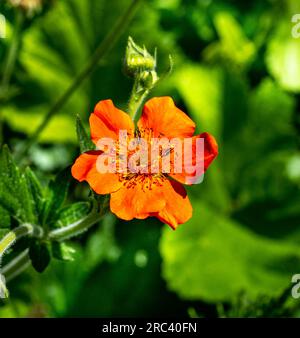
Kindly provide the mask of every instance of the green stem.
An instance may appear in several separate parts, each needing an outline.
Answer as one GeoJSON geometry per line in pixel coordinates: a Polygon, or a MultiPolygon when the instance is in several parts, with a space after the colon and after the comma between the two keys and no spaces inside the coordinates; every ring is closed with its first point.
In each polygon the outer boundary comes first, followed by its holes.
{"type": "Polygon", "coordinates": [[[52,231],[48,234],[48,238],[49,240],[60,241],[66,240],[78,235],[84,232],[101,220],[105,213],[105,209],[101,212],[93,211],[87,216],[83,219],[69,225],[52,231]]]}
{"type": "MultiPolygon", "coordinates": [[[[47,240],[62,241],[73,237],[82,233],[100,221],[102,217],[106,214],[107,209],[106,200],[105,200],[100,211],[98,209],[95,205],[91,213],[83,219],[79,221],[62,228],[51,231],[47,236],[47,240]]],[[[0,262],[1,264],[1,259],[4,254],[15,242],[17,240],[25,236],[30,236],[38,238],[44,238],[44,232],[41,227],[28,224],[24,224],[9,232],[0,242],[0,262]]],[[[22,273],[30,264],[30,260],[28,254],[28,249],[26,249],[1,269],[1,273],[6,276],[6,281],[10,280],[22,273]]]]}
{"type": "MultiPolygon", "coordinates": [[[[98,222],[104,215],[106,211],[106,207],[100,212],[95,210],[84,219],[74,223],[62,228],[51,231],[48,235],[48,240],[61,241],[71,238],[80,234],[87,230],[98,222]]],[[[0,259],[6,251],[11,247],[16,240],[21,238],[27,235],[31,235],[39,238],[43,237],[43,230],[39,227],[33,226],[29,224],[24,224],[9,233],[4,237],[0,243],[0,259]]],[[[7,282],[22,273],[30,264],[30,260],[28,254],[28,249],[24,251],[3,267],[1,272],[6,278],[7,282]]]]}
{"type": "Polygon", "coordinates": [[[27,249],[26,249],[2,268],[2,273],[5,277],[6,278],[6,282],[8,282],[20,274],[30,266],[30,259],[28,254],[29,250],[27,249]]]}
{"type": "Polygon", "coordinates": [[[99,63],[99,62],[112,48],[118,40],[123,32],[125,28],[129,23],[142,0],[133,0],[125,12],[118,21],[114,28],[112,29],[100,44],[92,56],[88,63],[83,69],[75,78],[73,82],[67,89],[63,94],[46,114],[42,122],[31,136],[26,143],[24,147],[18,156],[21,160],[24,157],[32,145],[35,143],[42,132],[46,127],[50,121],[53,116],[60,110],[75,91],[83,82],[95,69],[99,63]]]}
{"type": "Polygon", "coordinates": [[[37,237],[39,238],[43,236],[43,231],[40,227],[29,224],[23,224],[9,232],[0,242],[0,263],[2,258],[5,253],[17,240],[26,236],[30,236],[37,237]]]}
{"type": "Polygon", "coordinates": [[[140,81],[139,77],[136,77],[134,81],[133,87],[130,98],[128,104],[128,112],[134,122],[138,120],[140,113],[139,115],[140,108],[150,91],[150,89],[145,89],[139,90],[139,87],[140,81]]]}

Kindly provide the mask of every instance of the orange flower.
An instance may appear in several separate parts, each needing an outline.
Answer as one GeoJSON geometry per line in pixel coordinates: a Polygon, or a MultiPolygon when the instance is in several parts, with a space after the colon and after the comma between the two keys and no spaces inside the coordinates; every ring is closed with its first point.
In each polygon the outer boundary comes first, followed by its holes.
{"type": "MultiPolygon", "coordinates": [[[[180,224],[184,223],[192,217],[192,207],[183,184],[191,184],[194,173],[186,170],[178,173],[174,170],[174,159],[170,161],[172,170],[167,174],[161,171],[154,173],[144,172],[128,173],[114,172],[100,173],[97,169],[97,159],[104,151],[97,150],[87,152],[79,156],[72,168],[72,176],[80,181],[87,181],[93,190],[99,194],[110,194],[110,208],[113,213],[125,220],[132,220],[133,218],[144,219],[150,216],[156,217],[174,229],[180,224]]],[[[126,130],[129,141],[137,136],[146,140],[151,144],[153,138],[181,139],[192,138],[193,152],[195,152],[195,141],[200,138],[204,140],[204,158],[202,162],[205,171],[218,153],[218,147],[214,137],[207,133],[203,133],[197,136],[193,136],[195,129],[195,124],[187,115],[177,108],[170,97],[151,98],[145,105],[140,119],[135,130],[133,122],[129,115],[115,107],[111,100],[99,101],[90,117],[91,138],[96,145],[100,139],[107,138],[119,142],[119,130],[126,130]]],[[[162,162],[163,155],[157,161],[162,162]]],[[[196,160],[193,156],[193,165],[196,160]]]]}

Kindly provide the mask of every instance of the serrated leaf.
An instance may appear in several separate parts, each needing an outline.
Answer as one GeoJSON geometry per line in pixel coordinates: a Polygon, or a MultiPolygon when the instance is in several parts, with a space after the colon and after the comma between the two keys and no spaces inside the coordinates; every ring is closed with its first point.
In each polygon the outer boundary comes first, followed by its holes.
{"type": "Polygon", "coordinates": [[[21,221],[26,222],[30,222],[35,223],[36,219],[34,212],[34,202],[30,193],[29,188],[26,181],[24,173],[17,167],[7,146],[4,146],[1,151],[0,156],[1,163],[0,172],[0,205],[10,212],[10,214],[21,221]]]}
{"type": "Polygon", "coordinates": [[[61,243],[57,242],[53,242],[52,244],[51,242],[52,250],[52,255],[57,259],[65,261],[73,261],[74,259],[74,255],[76,251],[73,247],[63,242],[61,243]]]}
{"type": "Polygon", "coordinates": [[[22,210],[21,204],[16,196],[13,196],[11,190],[7,189],[9,188],[2,183],[4,182],[0,182],[0,205],[16,218],[19,219],[21,218],[21,208],[22,210]]]}
{"type": "Polygon", "coordinates": [[[95,146],[88,135],[82,123],[81,119],[78,114],[76,120],[76,128],[77,136],[80,148],[80,152],[83,153],[90,150],[94,150],[95,148],[95,146]]]}
{"type": "Polygon", "coordinates": [[[35,202],[32,195],[31,194],[30,188],[27,183],[27,181],[25,175],[22,175],[20,179],[20,183],[18,188],[19,194],[19,198],[23,203],[22,202],[23,209],[23,213],[24,221],[34,224],[35,224],[39,221],[35,212],[35,202]]]}
{"type": "Polygon", "coordinates": [[[29,251],[29,256],[31,260],[32,264],[32,265],[37,272],[41,273],[46,269],[50,262],[51,258],[51,257],[48,245],[46,243],[42,243],[35,241],[31,244],[29,251]]]}
{"type": "Polygon", "coordinates": [[[71,205],[67,206],[60,211],[57,222],[56,221],[55,226],[59,227],[63,227],[73,223],[85,217],[89,212],[91,208],[91,207],[90,203],[86,202],[78,202],[71,205]]]}
{"type": "Polygon", "coordinates": [[[49,187],[49,191],[48,200],[47,204],[45,208],[45,212],[44,223],[53,223],[57,218],[57,216],[66,198],[70,182],[71,175],[69,166],[62,171],[56,176],[54,180],[50,182],[49,187]]]}
{"type": "Polygon", "coordinates": [[[30,190],[32,198],[34,202],[34,206],[36,217],[40,224],[42,221],[42,216],[44,209],[44,204],[45,202],[43,189],[38,180],[36,176],[30,168],[26,168],[25,173],[26,181],[27,179],[27,184],[30,190]]]}
{"type": "Polygon", "coordinates": [[[9,228],[11,223],[11,220],[10,215],[6,209],[4,209],[0,204],[0,228],[9,228]]]}
{"type": "Polygon", "coordinates": [[[7,180],[10,181],[10,184],[18,184],[20,179],[20,172],[13,159],[9,149],[7,145],[4,145],[1,151],[1,170],[2,178],[7,180]]]}

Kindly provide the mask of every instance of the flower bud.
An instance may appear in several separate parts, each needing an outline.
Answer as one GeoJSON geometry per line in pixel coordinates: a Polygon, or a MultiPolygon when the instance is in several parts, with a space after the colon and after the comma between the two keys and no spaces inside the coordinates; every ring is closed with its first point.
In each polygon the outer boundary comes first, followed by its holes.
{"type": "Polygon", "coordinates": [[[158,80],[159,78],[157,75],[156,71],[152,71],[154,70],[150,71],[145,71],[141,73],[140,78],[141,85],[146,89],[151,89],[155,84],[158,80]]]}
{"type": "Polygon", "coordinates": [[[145,47],[142,48],[135,43],[131,37],[129,37],[127,46],[126,51],[124,63],[124,70],[127,75],[131,77],[135,77],[138,74],[144,71],[155,71],[156,65],[156,57],[154,57],[147,51],[145,47]]]}

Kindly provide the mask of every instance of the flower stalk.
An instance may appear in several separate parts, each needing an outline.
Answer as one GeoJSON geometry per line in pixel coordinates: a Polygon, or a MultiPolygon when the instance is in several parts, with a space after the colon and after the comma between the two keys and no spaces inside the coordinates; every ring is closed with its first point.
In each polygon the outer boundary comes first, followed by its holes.
{"type": "Polygon", "coordinates": [[[82,219],[67,226],[51,231],[48,235],[48,239],[54,241],[63,241],[69,239],[78,235],[86,231],[91,227],[101,220],[105,213],[104,211],[102,212],[98,212],[95,210],[96,211],[92,211],[89,215],[82,219]]]}
{"type": "MultiPolygon", "coordinates": [[[[91,227],[100,221],[107,211],[106,204],[99,212],[95,207],[89,215],[79,221],[59,229],[54,230],[45,235],[43,229],[38,226],[34,226],[30,224],[24,224],[8,233],[0,242],[0,261],[5,253],[17,240],[26,236],[31,236],[37,238],[46,238],[51,241],[63,241],[76,236],[86,231],[91,227]]],[[[6,281],[8,282],[20,274],[30,266],[30,259],[28,254],[29,250],[26,249],[2,268],[1,273],[6,277],[6,281]]]]}
{"type": "Polygon", "coordinates": [[[42,238],[44,233],[43,229],[41,227],[30,224],[25,223],[14,229],[7,234],[0,242],[0,263],[3,256],[10,247],[18,240],[26,236],[30,236],[38,238],[42,238]]]}
{"type": "Polygon", "coordinates": [[[137,77],[134,82],[133,87],[130,98],[128,104],[128,112],[134,122],[138,121],[140,108],[141,107],[144,101],[148,95],[150,91],[150,89],[140,89],[140,79],[137,77]]]}
{"type": "MultiPolygon", "coordinates": [[[[0,265],[3,256],[12,245],[18,240],[26,236],[30,236],[38,238],[43,238],[44,232],[41,227],[30,224],[25,223],[14,229],[7,234],[0,242],[0,265]]],[[[6,297],[8,297],[8,292],[6,288],[5,281],[2,277],[2,274],[8,275],[10,279],[17,275],[26,269],[28,265],[24,260],[25,256],[28,256],[28,249],[26,255],[23,253],[14,259],[2,269],[0,271],[0,292],[3,292],[6,297]]]]}
{"type": "Polygon", "coordinates": [[[26,249],[16,257],[13,259],[3,267],[1,272],[5,277],[6,278],[6,282],[8,282],[20,274],[27,269],[30,265],[29,251],[30,250],[26,249]]]}
{"type": "Polygon", "coordinates": [[[124,63],[124,70],[125,74],[134,79],[133,87],[130,98],[128,104],[128,112],[134,122],[138,121],[140,109],[145,99],[148,95],[150,91],[159,80],[156,70],[157,61],[156,50],[153,57],[146,49],[145,46],[143,48],[139,46],[135,43],[131,37],[129,37],[127,46],[126,51],[124,63]]]}

